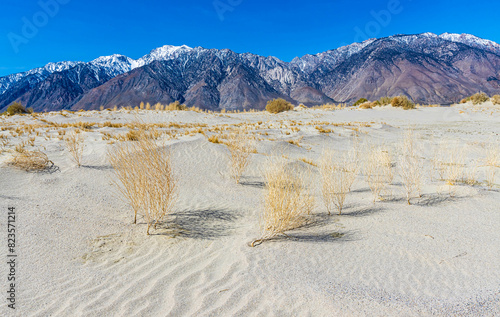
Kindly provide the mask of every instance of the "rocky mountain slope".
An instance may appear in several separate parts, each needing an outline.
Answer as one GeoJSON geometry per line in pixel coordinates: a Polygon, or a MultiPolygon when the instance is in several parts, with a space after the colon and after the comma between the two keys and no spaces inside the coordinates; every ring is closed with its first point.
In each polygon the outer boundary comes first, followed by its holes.
{"type": "Polygon", "coordinates": [[[378,39],[372,39],[314,55],[308,55],[286,62],[273,57],[264,57],[248,53],[239,54],[227,49],[220,50],[167,45],[153,50],[142,58],[135,60],[122,55],[115,55],[98,58],[90,62],[67,62],[53,63],[27,72],[0,77],[0,111],[16,100],[38,111],[47,111],[65,109],[97,109],[101,107],[137,106],[140,102],[167,103],[178,100],[188,105],[208,109],[236,109],[251,108],[262,109],[269,99],[280,97],[287,99],[296,104],[316,105],[331,102],[352,102],[362,97],[370,99],[403,94],[420,103],[451,103],[479,91],[491,94],[500,93],[500,44],[466,34],[441,34],[424,33],[415,35],[399,35],[378,39]]]}

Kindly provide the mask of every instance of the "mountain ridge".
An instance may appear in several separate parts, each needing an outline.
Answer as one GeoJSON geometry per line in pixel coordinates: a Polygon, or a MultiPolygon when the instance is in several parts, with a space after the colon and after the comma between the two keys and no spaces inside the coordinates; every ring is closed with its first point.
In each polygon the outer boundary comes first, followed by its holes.
{"type": "Polygon", "coordinates": [[[419,102],[452,103],[457,98],[481,90],[491,93],[500,92],[500,44],[468,34],[445,33],[438,35],[431,33],[398,35],[356,43],[313,55],[307,54],[287,62],[272,56],[265,57],[249,53],[236,53],[228,49],[208,49],[196,47],[166,45],[152,50],[147,54],[136,60],[120,54],[99,57],[89,62],[64,62],[52,63],[26,72],[0,77],[0,111],[13,101],[20,101],[38,111],[47,111],[65,109],[93,109],[101,107],[133,105],[141,101],[154,103],[178,100],[187,104],[209,109],[225,109],[263,108],[267,99],[281,97],[296,103],[311,105],[332,102],[351,102],[359,97],[375,98],[382,95],[404,94],[419,102]]]}

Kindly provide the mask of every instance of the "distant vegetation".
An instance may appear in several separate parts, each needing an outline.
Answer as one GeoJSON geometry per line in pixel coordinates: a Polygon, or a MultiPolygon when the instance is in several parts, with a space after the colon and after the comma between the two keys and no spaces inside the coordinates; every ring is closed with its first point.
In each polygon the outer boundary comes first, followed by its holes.
{"type": "Polygon", "coordinates": [[[397,96],[392,98],[388,97],[383,97],[378,100],[371,102],[364,98],[359,99],[353,106],[359,106],[360,109],[370,109],[377,106],[391,105],[394,107],[400,107],[406,110],[416,108],[415,104],[407,97],[402,95],[403,96],[397,96]]]}
{"type": "Polygon", "coordinates": [[[500,105],[500,95],[493,95],[491,99],[493,104],[496,105],[500,105]]]}
{"type": "Polygon", "coordinates": [[[277,99],[269,100],[266,106],[266,111],[267,111],[271,113],[278,113],[291,110],[293,109],[293,105],[289,102],[284,99],[280,98],[277,99]]]}
{"type": "Polygon", "coordinates": [[[415,104],[405,96],[401,95],[403,96],[394,97],[391,101],[391,105],[394,107],[400,107],[406,110],[416,108],[415,104]]]}
{"type": "Polygon", "coordinates": [[[31,108],[27,109],[20,103],[16,102],[14,102],[9,106],[4,114],[11,116],[13,115],[20,114],[24,114],[33,113],[33,111],[31,108]]]}
{"type": "Polygon", "coordinates": [[[361,98],[357,100],[353,105],[355,107],[365,103],[369,101],[365,98],[361,98]]]}
{"type": "Polygon", "coordinates": [[[474,105],[480,104],[486,102],[490,99],[487,94],[483,93],[485,92],[480,92],[468,97],[467,97],[461,100],[461,103],[466,103],[470,101],[474,105]]]}

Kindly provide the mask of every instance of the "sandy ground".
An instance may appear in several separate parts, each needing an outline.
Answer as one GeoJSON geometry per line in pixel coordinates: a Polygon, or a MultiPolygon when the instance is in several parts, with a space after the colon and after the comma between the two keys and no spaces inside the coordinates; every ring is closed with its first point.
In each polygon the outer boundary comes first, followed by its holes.
{"type": "MultiPolygon", "coordinates": [[[[165,225],[146,237],[143,218],[138,225],[131,224],[134,213],[112,185],[114,173],[106,158],[110,140],[102,140],[102,132],[126,132],[127,128],[93,128],[86,133],[82,167],[75,166],[56,130],[41,129],[33,147],[42,148],[56,166],[45,172],[26,172],[9,165],[10,151],[0,154],[1,259],[0,274],[2,296],[0,307],[0,316],[500,316],[500,181],[498,175],[491,191],[484,183],[484,167],[478,167],[478,185],[455,185],[453,197],[444,183],[431,178],[429,169],[432,144],[454,142],[470,149],[469,163],[480,159],[485,145],[500,141],[500,108],[488,104],[480,106],[463,105],[452,107],[424,108],[408,111],[386,107],[367,110],[303,110],[273,115],[265,113],[209,114],[189,111],[175,112],[142,111],[137,114],[123,112],[50,113],[34,119],[28,116],[0,117],[0,127],[13,127],[36,122],[41,118],[54,122],[130,122],[138,118],[144,122],[203,123],[209,126],[262,121],[267,127],[260,132],[256,152],[239,185],[229,178],[226,145],[208,142],[204,134],[194,133],[165,139],[165,144],[171,148],[180,190],[174,214],[167,217],[165,225]],[[410,206],[406,204],[397,172],[386,200],[373,203],[371,193],[362,175],[357,178],[342,216],[328,216],[322,203],[319,188],[315,189],[317,204],[308,226],[288,233],[290,238],[279,238],[252,248],[247,244],[259,236],[258,221],[265,185],[260,172],[270,153],[283,152],[290,162],[317,172],[316,168],[299,160],[303,157],[317,162],[324,148],[347,149],[354,133],[352,126],[330,126],[324,123],[359,122],[355,127],[362,139],[396,148],[404,129],[411,126],[418,135],[426,162],[424,194],[410,206]],[[16,207],[17,292],[15,312],[7,307],[7,207],[16,207]],[[320,134],[313,120],[334,131],[320,134]],[[293,121],[302,123],[298,132],[289,129],[293,121]],[[288,140],[299,140],[300,146],[289,144],[288,140]]],[[[14,137],[6,130],[0,133],[9,136],[9,150],[29,136],[14,137]]]]}

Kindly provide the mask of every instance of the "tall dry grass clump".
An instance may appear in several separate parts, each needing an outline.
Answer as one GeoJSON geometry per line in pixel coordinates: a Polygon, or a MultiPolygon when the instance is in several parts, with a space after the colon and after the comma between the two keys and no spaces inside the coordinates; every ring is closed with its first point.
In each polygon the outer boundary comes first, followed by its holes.
{"type": "Polygon", "coordinates": [[[444,142],[437,145],[434,156],[434,165],[439,175],[439,179],[448,185],[450,196],[454,196],[455,192],[455,186],[463,181],[465,177],[466,165],[466,158],[465,147],[455,142],[444,142]]]}
{"type": "Polygon", "coordinates": [[[392,183],[394,175],[391,156],[388,148],[378,146],[378,147],[368,144],[368,150],[365,154],[365,157],[363,169],[368,184],[373,195],[373,202],[381,198],[381,193],[392,183]]]}
{"type": "Polygon", "coordinates": [[[495,183],[495,181],[497,170],[500,166],[500,148],[498,144],[492,143],[486,149],[485,161],[486,171],[485,170],[486,177],[486,181],[489,188],[491,189],[495,183]]]}
{"type": "Polygon", "coordinates": [[[230,135],[225,143],[227,145],[229,152],[230,173],[232,178],[239,184],[242,174],[250,163],[251,154],[256,152],[255,146],[253,141],[248,134],[246,134],[243,130],[239,130],[234,134],[230,135]]]}
{"type": "Polygon", "coordinates": [[[141,136],[136,142],[125,142],[117,144],[113,149],[108,152],[108,158],[116,173],[116,179],[115,183],[118,187],[119,191],[129,203],[134,211],[134,223],[137,223],[137,215],[142,214],[147,224],[147,233],[149,236],[151,225],[156,229],[157,225],[163,220],[165,216],[172,212],[176,197],[177,182],[172,169],[172,165],[171,156],[168,150],[163,147],[159,147],[154,140],[145,136],[141,136]]]}
{"type": "Polygon", "coordinates": [[[53,166],[54,164],[48,157],[44,152],[37,150],[27,150],[22,147],[17,147],[13,154],[13,158],[11,162],[12,165],[17,167],[26,171],[42,171],[47,169],[53,166]]]}
{"type": "Polygon", "coordinates": [[[491,100],[494,105],[500,105],[500,95],[495,95],[491,97],[491,100]]]}
{"type": "Polygon", "coordinates": [[[329,215],[330,215],[334,205],[336,207],[340,215],[341,215],[347,194],[349,193],[358,171],[357,158],[354,151],[350,151],[337,157],[333,151],[329,150],[330,151],[324,151],[320,160],[319,168],[321,177],[321,190],[324,203],[329,215]]]}
{"type": "Polygon", "coordinates": [[[178,101],[174,101],[165,107],[165,110],[170,111],[178,110],[183,111],[181,110],[185,110],[188,108],[183,104],[182,104],[178,101]]]}
{"type": "Polygon", "coordinates": [[[85,144],[84,143],[84,137],[82,133],[80,131],[76,130],[69,133],[65,135],[65,138],[64,138],[66,146],[72,158],[75,163],[79,168],[81,165],[81,160],[85,144]]]}
{"type": "Polygon", "coordinates": [[[0,135],[0,154],[5,151],[9,143],[9,140],[7,136],[5,135],[0,135]]]}
{"type": "Polygon", "coordinates": [[[403,140],[400,147],[401,152],[399,158],[399,172],[405,191],[407,202],[410,206],[410,200],[416,193],[419,197],[421,195],[422,179],[422,170],[423,166],[418,154],[421,150],[417,145],[413,130],[406,130],[403,140]]]}
{"type": "Polygon", "coordinates": [[[299,227],[305,224],[307,220],[307,216],[311,213],[314,207],[314,198],[308,183],[308,177],[307,173],[300,171],[296,168],[287,165],[283,159],[271,159],[268,162],[264,171],[264,176],[266,183],[266,187],[264,199],[264,204],[260,218],[261,238],[254,240],[251,244],[252,247],[259,243],[277,236],[282,235],[286,236],[286,232],[299,227]]]}

